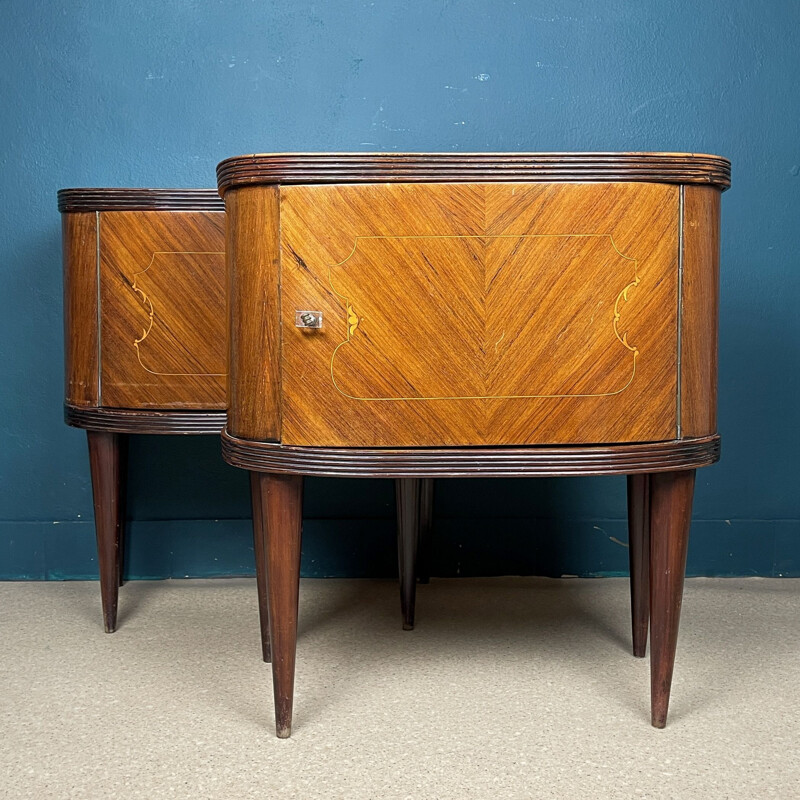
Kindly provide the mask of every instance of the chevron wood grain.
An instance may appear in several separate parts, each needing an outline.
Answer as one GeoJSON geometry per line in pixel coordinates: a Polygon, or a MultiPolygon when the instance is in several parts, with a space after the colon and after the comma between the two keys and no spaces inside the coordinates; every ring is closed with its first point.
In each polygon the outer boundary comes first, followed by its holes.
{"type": "Polygon", "coordinates": [[[285,187],[281,191],[283,374],[283,443],[335,446],[530,444],[651,441],[675,438],[676,422],[677,281],[679,188],[661,184],[465,184],[285,187]],[[296,328],[293,314],[302,308],[323,311],[323,330],[296,328]]]}

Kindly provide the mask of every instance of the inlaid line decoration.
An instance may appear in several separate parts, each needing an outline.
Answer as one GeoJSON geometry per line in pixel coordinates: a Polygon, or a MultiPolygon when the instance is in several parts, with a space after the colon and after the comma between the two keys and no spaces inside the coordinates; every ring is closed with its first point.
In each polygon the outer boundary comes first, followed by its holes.
{"type": "MultiPolygon", "coordinates": [[[[641,279],[638,273],[638,260],[621,252],[610,234],[504,234],[500,235],[466,235],[462,236],[444,235],[374,236],[356,236],[351,253],[342,261],[328,265],[328,282],[333,292],[343,303],[346,316],[347,337],[335,347],[330,359],[330,372],[333,385],[340,394],[349,399],[371,401],[405,401],[515,399],[547,399],[609,397],[621,394],[629,388],[634,380],[639,349],[628,341],[628,332],[620,329],[623,305],[629,301],[630,291],[640,285],[641,279]],[[633,279],[619,290],[613,309],[612,331],[615,338],[632,356],[630,377],[622,387],[614,391],[598,393],[507,395],[498,395],[379,397],[364,397],[352,395],[341,389],[336,380],[334,366],[337,354],[341,348],[351,343],[353,335],[362,321],[356,311],[357,302],[336,289],[333,278],[333,269],[342,266],[355,255],[360,240],[395,239],[412,240],[421,239],[521,239],[548,238],[605,238],[620,257],[633,263],[633,279]]],[[[504,332],[495,345],[495,349],[504,336],[504,332]]]]}
{"type": "Polygon", "coordinates": [[[172,373],[155,371],[146,366],[142,359],[140,346],[150,334],[154,325],[155,311],[151,298],[137,285],[137,277],[146,273],[153,265],[157,256],[172,255],[224,255],[224,251],[154,251],[147,267],[133,274],[131,287],[141,298],[143,304],[148,311],[148,325],[143,331],[141,336],[134,339],[133,346],[136,352],[138,362],[144,370],[153,375],[168,377],[225,377],[227,373],[192,373],[184,372],[172,373]]]}

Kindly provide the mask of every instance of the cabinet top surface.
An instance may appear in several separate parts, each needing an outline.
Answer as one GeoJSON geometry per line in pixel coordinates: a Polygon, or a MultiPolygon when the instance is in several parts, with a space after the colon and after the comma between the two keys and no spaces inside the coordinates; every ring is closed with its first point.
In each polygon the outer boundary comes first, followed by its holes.
{"type": "Polygon", "coordinates": [[[624,182],[678,183],[711,185],[723,190],[730,186],[730,161],[717,155],[686,153],[594,153],[586,152],[564,153],[376,153],[354,152],[350,153],[288,153],[243,155],[224,160],[217,167],[218,186],[222,195],[227,189],[248,185],[357,183],[384,182],[624,182]]]}

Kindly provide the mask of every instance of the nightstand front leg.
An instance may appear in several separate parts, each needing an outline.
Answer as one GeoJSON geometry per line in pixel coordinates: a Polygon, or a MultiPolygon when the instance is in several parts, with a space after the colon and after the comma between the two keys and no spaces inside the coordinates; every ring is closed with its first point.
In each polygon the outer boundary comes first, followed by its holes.
{"type": "Polygon", "coordinates": [[[396,479],[398,558],[401,600],[401,610],[404,630],[413,630],[414,624],[416,591],[417,557],[420,523],[420,480],[411,478],[396,479]]]}
{"type": "Polygon", "coordinates": [[[93,497],[101,597],[105,631],[109,634],[116,629],[119,585],[121,581],[121,554],[123,539],[125,495],[124,483],[126,442],[124,435],[106,431],[87,430],[93,497]]]}
{"type": "Polygon", "coordinates": [[[653,727],[664,728],[666,723],[679,626],[695,477],[694,469],[674,472],[653,473],[650,477],[650,610],[651,628],[650,632],[651,700],[651,719],[653,727]]]}
{"type": "Polygon", "coordinates": [[[251,472],[250,477],[255,564],[262,652],[263,662],[271,662],[271,656],[269,630],[269,611],[267,587],[267,566],[264,545],[263,522],[263,513],[261,501],[260,481],[258,472],[251,472]]]}
{"type": "Polygon", "coordinates": [[[649,566],[650,558],[650,479],[648,474],[636,474],[627,476],[627,491],[631,606],[633,655],[642,659],[646,653],[648,630],[650,614],[649,566]]]}
{"type": "MultiPolygon", "coordinates": [[[[261,518],[260,530],[267,568],[266,573],[271,650],[277,737],[288,738],[291,734],[297,631],[301,545],[302,505],[303,476],[259,473],[257,478],[259,486],[261,518]]],[[[256,522],[253,533],[258,534],[260,526],[256,522]]]]}

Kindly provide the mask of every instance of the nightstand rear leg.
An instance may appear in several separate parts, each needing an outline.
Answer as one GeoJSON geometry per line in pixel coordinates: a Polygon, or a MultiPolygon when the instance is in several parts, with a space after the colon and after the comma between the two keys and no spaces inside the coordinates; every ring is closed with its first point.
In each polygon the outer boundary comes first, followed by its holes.
{"type": "Polygon", "coordinates": [[[417,575],[419,583],[426,584],[430,583],[430,576],[432,557],[433,520],[434,478],[420,479],[420,518],[417,553],[417,575]]]}
{"type": "MultiPolygon", "coordinates": [[[[267,567],[267,587],[276,726],[278,738],[288,738],[291,734],[297,631],[301,545],[302,505],[303,476],[259,473],[257,478],[259,486],[261,517],[260,533],[267,567]]],[[[259,532],[259,526],[255,524],[254,533],[259,532]]]]}
{"type": "Polygon", "coordinates": [[[119,533],[118,558],[119,564],[118,569],[119,575],[118,586],[122,586],[125,566],[125,553],[127,533],[127,488],[128,466],[128,452],[129,436],[125,434],[117,434],[119,449],[119,483],[118,487],[119,505],[119,533]]]}
{"type": "Polygon", "coordinates": [[[250,476],[255,564],[262,651],[263,661],[271,662],[267,581],[267,566],[265,556],[263,528],[263,516],[259,477],[260,473],[251,471],[250,476]]]}
{"type": "Polygon", "coordinates": [[[649,474],[636,474],[627,476],[627,494],[629,541],[630,586],[631,600],[633,654],[637,657],[644,658],[646,651],[650,610],[649,575],[650,549],[650,501],[649,474]]]}
{"type": "Polygon", "coordinates": [[[124,502],[122,484],[123,472],[122,455],[125,448],[120,434],[106,431],[87,430],[93,496],[101,597],[105,631],[110,634],[116,628],[119,586],[121,577],[121,552],[124,502]]]}
{"type": "Polygon", "coordinates": [[[417,554],[420,525],[420,480],[411,478],[396,479],[398,546],[398,563],[401,599],[401,608],[404,630],[412,630],[414,626],[416,587],[417,554]]]}
{"type": "Polygon", "coordinates": [[[653,727],[664,728],[666,723],[678,633],[691,517],[695,470],[655,473],[650,475],[650,584],[651,718],[653,727]]]}

